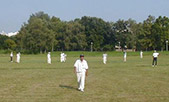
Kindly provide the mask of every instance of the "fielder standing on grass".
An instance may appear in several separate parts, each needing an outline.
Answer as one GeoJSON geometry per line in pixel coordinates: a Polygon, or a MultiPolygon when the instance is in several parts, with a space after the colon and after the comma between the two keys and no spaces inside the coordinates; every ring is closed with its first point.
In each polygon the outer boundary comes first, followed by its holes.
{"type": "Polygon", "coordinates": [[[47,57],[47,63],[50,64],[51,64],[51,54],[52,53],[48,52],[47,57]]]}
{"type": "Polygon", "coordinates": [[[64,55],[64,62],[66,62],[66,59],[67,55],[65,53],[64,55]]]}
{"type": "Polygon", "coordinates": [[[17,63],[20,63],[20,55],[21,55],[19,51],[16,56],[17,57],[16,60],[17,63]]]}
{"type": "Polygon", "coordinates": [[[128,52],[124,51],[124,62],[126,62],[127,58],[127,53],[128,52]]]}
{"type": "Polygon", "coordinates": [[[158,66],[157,65],[157,59],[159,55],[160,54],[156,52],[158,51],[154,50],[153,57],[152,67],[158,66]]]}
{"type": "Polygon", "coordinates": [[[13,62],[13,52],[11,52],[10,57],[10,62],[13,62]]]}
{"type": "Polygon", "coordinates": [[[64,53],[61,52],[60,57],[60,61],[63,62],[64,62],[64,53]]]}
{"type": "Polygon", "coordinates": [[[143,51],[140,51],[140,58],[143,58],[143,51]]]}
{"type": "Polygon", "coordinates": [[[103,55],[103,63],[106,64],[107,60],[107,54],[105,52],[103,55]]]}
{"type": "Polygon", "coordinates": [[[88,76],[88,65],[86,60],[84,60],[84,55],[80,55],[80,59],[77,60],[74,65],[74,72],[77,76],[78,88],[79,91],[84,92],[85,84],[85,77],[88,76]]]}

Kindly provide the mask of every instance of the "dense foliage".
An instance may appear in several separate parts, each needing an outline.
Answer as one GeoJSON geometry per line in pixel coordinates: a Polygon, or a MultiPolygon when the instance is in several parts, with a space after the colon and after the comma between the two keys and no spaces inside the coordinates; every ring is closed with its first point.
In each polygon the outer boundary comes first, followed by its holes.
{"type": "Polygon", "coordinates": [[[131,19],[127,20],[119,20],[116,22],[107,22],[100,18],[93,17],[89,17],[85,16],[79,19],[76,19],[72,21],[62,21],[56,17],[51,17],[43,12],[37,12],[39,13],[32,14],[29,19],[28,22],[23,24],[19,32],[19,34],[13,37],[8,37],[0,35],[0,49],[6,49],[25,52],[30,53],[36,53],[50,51],[89,51],[92,43],[93,43],[93,49],[96,51],[110,51],[115,50],[115,46],[121,46],[123,50],[126,47],[130,49],[143,50],[153,50],[155,49],[160,50],[164,50],[166,42],[169,38],[169,18],[164,16],[164,17],[159,16],[156,20],[154,16],[149,16],[146,20],[141,23],[137,23],[136,21],[131,19]]]}

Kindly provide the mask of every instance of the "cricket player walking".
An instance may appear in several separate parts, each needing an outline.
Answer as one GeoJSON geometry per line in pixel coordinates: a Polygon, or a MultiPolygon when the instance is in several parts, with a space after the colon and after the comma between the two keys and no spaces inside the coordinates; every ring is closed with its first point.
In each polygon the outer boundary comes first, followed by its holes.
{"type": "Polygon", "coordinates": [[[20,63],[20,56],[21,54],[19,53],[21,52],[17,53],[16,58],[17,56],[16,62],[19,63],[20,63]]]}
{"type": "Polygon", "coordinates": [[[13,62],[13,52],[11,52],[10,57],[10,62],[13,62]]]}
{"type": "Polygon", "coordinates": [[[85,77],[88,76],[88,65],[86,60],[84,60],[84,55],[80,55],[80,59],[75,62],[74,67],[74,72],[77,76],[78,88],[79,91],[84,92],[85,84],[85,77]]]}
{"type": "Polygon", "coordinates": [[[103,55],[103,63],[106,64],[107,60],[107,54],[105,52],[103,55]]]}
{"type": "Polygon", "coordinates": [[[124,62],[126,62],[127,58],[127,53],[128,52],[124,51],[124,62]]]}
{"type": "Polygon", "coordinates": [[[52,53],[48,52],[47,57],[47,63],[50,64],[51,64],[51,54],[52,53]]]}
{"type": "Polygon", "coordinates": [[[140,51],[140,58],[143,58],[143,51],[140,51]]]}
{"type": "Polygon", "coordinates": [[[152,67],[158,66],[157,65],[157,59],[159,55],[159,53],[157,53],[156,49],[153,54],[153,58],[152,67]]]}

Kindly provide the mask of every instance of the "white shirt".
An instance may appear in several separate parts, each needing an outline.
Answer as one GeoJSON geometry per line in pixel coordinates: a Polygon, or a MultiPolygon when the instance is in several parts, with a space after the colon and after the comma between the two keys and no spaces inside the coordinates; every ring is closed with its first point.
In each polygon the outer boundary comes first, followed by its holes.
{"type": "Polygon", "coordinates": [[[76,61],[74,65],[75,68],[76,66],[76,71],[77,73],[82,72],[86,72],[86,69],[88,69],[88,65],[86,60],[81,61],[80,59],[76,61]]]}
{"type": "Polygon", "coordinates": [[[64,56],[64,53],[61,53],[61,58],[65,57],[64,56]]]}
{"type": "Polygon", "coordinates": [[[13,57],[13,53],[12,54],[11,52],[10,57],[13,57]]]}
{"type": "Polygon", "coordinates": [[[143,55],[143,52],[141,50],[140,55],[143,55]]]}
{"type": "Polygon", "coordinates": [[[103,58],[106,58],[107,56],[107,54],[103,54],[103,58]]]}
{"type": "Polygon", "coordinates": [[[154,54],[153,52],[153,57],[156,58],[158,57],[159,53],[155,52],[154,54]]]}
{"type": "Polygon", "coordinates": [[[18,59],[19,57],[20,59],[20,54],[19,53],[16,55],[18,59]]]}
{"type": "Polygon", "coordinates": [[[124,53],[124,58],[128,57],[127,56],[127,53],[125,51],[124,53]]]}
{"type": "Polygon", "coordinates": [[[50,59],[51,57],[50,53],[49,55],[48,53],[47,58],[50,59]]]}

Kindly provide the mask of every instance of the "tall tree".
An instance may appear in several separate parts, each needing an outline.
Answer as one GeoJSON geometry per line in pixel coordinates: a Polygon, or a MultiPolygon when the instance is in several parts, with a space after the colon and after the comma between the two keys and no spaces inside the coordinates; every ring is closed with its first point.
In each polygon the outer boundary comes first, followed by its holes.
{"type": "Polygon", "coordinates": [[[143,29],[143,32],[139,34],[141,35],[138,35],[139,41],[138,41],[144,50],[149,50],[156,49],[151,45],[153,45],[152,40],[152,35],[153,37],[152,31],[152,27],[155,21],[155,17],[151,16],[149,16],[143,23],[143,27],[142,25],[143,29]]]}
{"type": "Polygon", "coordinates": [[[84,27],[85,25],[85,33],[87,38],[86,38],[88,46],[87,49],[90,49],[90,45],[92,41],[94,44],[94,50],[102,50],[104,46],[104,44],[111,44],[112,43],[112,45],[111,47],[115,47],[113,46],[114,44],[112,42],[114,42],[114,38],[115,39],[113,35],[113,30],[112,32],[111,25],[107,22],[106,22],[100,18],[93,17],[89,17],[85,16],[81,18],[80,22],[84,27]]]}

